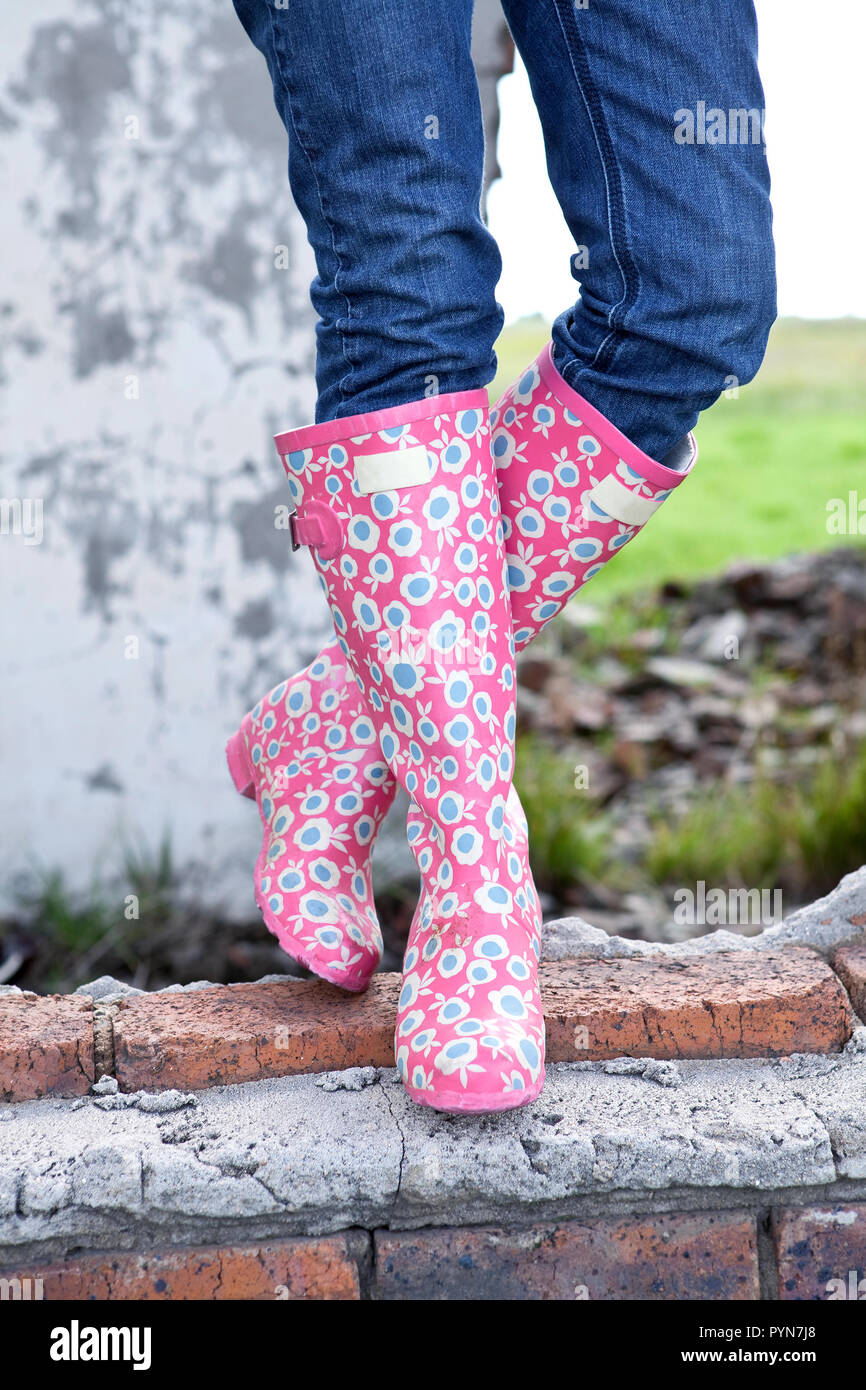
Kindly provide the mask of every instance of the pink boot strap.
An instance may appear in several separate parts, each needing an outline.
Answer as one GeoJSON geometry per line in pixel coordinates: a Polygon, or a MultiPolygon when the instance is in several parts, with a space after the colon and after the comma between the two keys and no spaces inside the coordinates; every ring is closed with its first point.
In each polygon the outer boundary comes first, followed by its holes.
{"type": "Polygon", "coordinates": [[[304,504],[304,513],[293,512],[289,519],[293,551],[303,546],[314,547],[322,560],[330,560],[340,553],[344,541],[342,523],[332,510],[322,502],[311,501],[304,504]]]}

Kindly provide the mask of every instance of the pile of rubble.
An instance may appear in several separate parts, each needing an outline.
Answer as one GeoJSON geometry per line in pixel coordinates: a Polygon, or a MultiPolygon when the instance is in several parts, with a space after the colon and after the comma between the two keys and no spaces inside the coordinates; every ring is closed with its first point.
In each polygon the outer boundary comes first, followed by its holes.
{"type": "MultiPolygon", "coordinates": [[[[644,846],[650,833],[649,808],[682,816],[701,788],[751,782],[758,774],[784,782],[801,779],[827,757],[843,755],[866,739],[866,548],[852,546],[816,555],[799,556],[764,565],[742,564],[690,588],[671,582],[651,596],[610,611],[591,609],[577,599],[518,665],[520,730],[539,734],[583,772],[582,783],[593,804],[612,816],[618,848],[627,856],[644,846]],[[615,636],[625,614],[626,636],[615,636]]],[[[599,902],[598,907],[621,908],[621,904],[599,902]]],[[[619,931],[627,924],[618,918],[612,925],[619,931]]]]}

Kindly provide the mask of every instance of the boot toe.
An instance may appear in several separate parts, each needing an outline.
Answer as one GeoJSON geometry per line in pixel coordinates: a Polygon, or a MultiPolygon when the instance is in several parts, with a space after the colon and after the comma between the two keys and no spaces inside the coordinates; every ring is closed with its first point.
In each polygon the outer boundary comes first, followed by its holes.
{"type": "Polygon", "coordinates": [[[448,1090],[440,1086],[429,1089],[418,1089],[404,1080],[404,1086],[411,1099],[418,1104],[446,1113],[457,1114],[476,1114],[504,1112],[531,1104],[541,1095],[545,1082],[545,1071],[543,1065],[535,1080],[510,1090],[503,1089],[481,1090],[448,1090]]]}
{"type": "Polygon", "coordinates": [[[544,1028],[531,1018],[541,1019],[541,1005],[534,988],[526,992],[537,997],[523,1001],[525,1025],[503,1020],[501,994],[495,1011],[489,999],[481,1000],[454,1025],[448,1021],[463,1000],[444,1001],[425,1015],[418,1007],[398,1015],[395,1053],[398,1071],[410,1097],[420,1104],[451,1113],[482,1113],[509,1110],[535,1101],[544,1086],[544,1028]]]}
{"type": "Polygon", "coordinates": [[[290,894],[269,892],[268,878],[258,879],[256,898],[263,920],[286,954],[317,976],[350,992],[364,992],[381,960],[382,947],[379,929],[368,917],[363,906],[325,895],[317,895],[315,906],[321,917],[310,914],[310,901],[295,901],[290,894]]]}

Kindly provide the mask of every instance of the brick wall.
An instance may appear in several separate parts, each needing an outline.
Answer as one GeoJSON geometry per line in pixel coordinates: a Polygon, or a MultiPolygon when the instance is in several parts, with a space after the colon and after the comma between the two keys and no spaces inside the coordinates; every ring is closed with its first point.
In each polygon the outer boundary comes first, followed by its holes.
{"type": "Polygon", "coordinates": [[[866,1201],[833,1206],[783,1207],[755,1213],[742,1210],[675,1213],[537,1224],[521,1227],[450,1227],[419,1231],[345,1231],[321,1238],[306,1237],[249,1243],[71,1255],[61,1262],[20,1264],[0,1271],[0,1298],[5,1297],[83,1300],[556,1300],[560,1301],[627,1300],[866,1300],[866,1201]]]}
{"type": "MultiPolygon", "coordinates": [[[[591,956],[621,948],[581,932],[588,954],[543,961],[540,973],[552,1064],[543,1099],[524,1111],[480,1120],[426,1112],[408,1102],[393,1072],[392,1029],[398,976],[380,974],[366,995],[350,997],[321,982],[289,979],[128,995],[103,991],[47,998],[8,989],[0,999],[0,1299],[272,1299],[841,1300],[866,1299],[866,958],[861,873],[795,922],[732,950],[710,940],[658,951],[625,942],[634,955],[591,956]]],[[[548,936],[549,954],[560,955],[569,933],[558,923],[548,936]]]]}
{"type": "MultiPolygon", "coordinates": [[[[83,1096],[100,1076],[115,1076],[121,1091],[204,1088],[278,1076],[368,1066],[393,1067],[393,1026],[400,976],[382,972],[364,995],[352,996],[321,981],[286,980],[211,987],[190,992],[143,994],[102,1006],[86,998],[12,993],[0,996],[0,1097],[5,1100],[83,1096]]],[[[541,963],[541,980],[550,1062],[594,1061],[627,1055],[661,1060],[765,1057],[839,1051],[848,1041],[866,990],[866,945],[841,948],[831,966],[810,949],[794,947],[764,952],[721,952],[688,962],[666,957],[612,960],[578,959],[541,963]]]]}

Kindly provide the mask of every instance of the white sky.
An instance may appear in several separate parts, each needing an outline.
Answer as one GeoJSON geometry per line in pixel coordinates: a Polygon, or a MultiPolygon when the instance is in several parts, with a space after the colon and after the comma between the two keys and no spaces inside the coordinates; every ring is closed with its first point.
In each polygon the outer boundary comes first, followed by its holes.
{"type": "MultiPolygon", "coordinates": [[[[756,0],[759,25],[760,59],[767,106],[766,137],[771,170],[780,313],[810,317],[866,314],[866,72],[866,7],[861,0],[756,0]]],[[[503,253],[504,269],[497,294],[508,321],[539,311],[551,319],[576,297],[576,286],[568,270],[572,243],[547,180],[540,130],[525,72],[518,59],[517,71],[500,82],[501,123],[498,154],[504,177],[491,188],[489,205],[490,225],[503,253]]]]}

